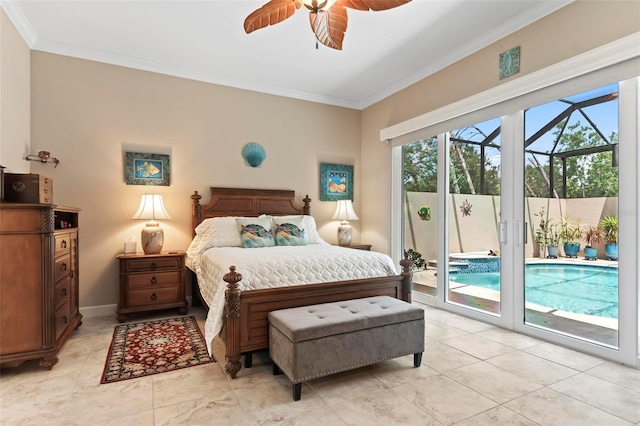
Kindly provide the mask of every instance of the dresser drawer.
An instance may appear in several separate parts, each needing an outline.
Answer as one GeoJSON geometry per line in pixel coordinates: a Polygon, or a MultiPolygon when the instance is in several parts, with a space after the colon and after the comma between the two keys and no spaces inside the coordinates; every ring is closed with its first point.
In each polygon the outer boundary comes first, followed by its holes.
{"type": "Polygon", "coordinates": [[[170,284],[178,286],[180,283],[181,271],[173,271],[171,272],[143,273],[141,274],[131,274],[126,276],[126,287],[129,288],[144,287],[157,285],[158,286],[170,284]]]}
{"type": "Polygon", "coordinates": [[[56,310],[55,314],[55,318],[56,340],[57,340],[67,327],[71,319],[71,315],[70,302],[68,298],[67,300],[60,308],[56,310]]]}
{"type": "Polygon", "coordinates": [[[54,255],[57,256],[69,252],[71,245],[71,239],[69,233],[62,233],[60,234],[55,234],[54,238],[55,242],[55,250],[54,255]]]}
{"type": "Polygon", "coordinates": [[[70,293],[72,282],[71,274],[66,276],[65,278],[55,283],[54,298],[54,307],[57,308],[66,300],[70,300],[70,293]]]}
{"type": "Polygon", "coordinates": [[[155,289],[135,290],[128,290],[126,293],[126,302],[129,307],[150,305],[168,303],[173,303],[180,302],[180,287],[176,286],[174,287],[167,287],[155,289]]]}
{"type": "Polygon", "coordinates": [[[125,273],[138,272],[144,272],[166,270],[174,270],[181,269],[181,257],[164,257],[162,258],[145,258],[127,259],[125,263],[125,273]]]}
{"type": "Polygon", "coordinates": [[[56,282],[65,276],[70,274],[72,268],[71,265],[71,257],[69,253],[63,256],[55,259],[54,266],[54,280],[56,282]]]}

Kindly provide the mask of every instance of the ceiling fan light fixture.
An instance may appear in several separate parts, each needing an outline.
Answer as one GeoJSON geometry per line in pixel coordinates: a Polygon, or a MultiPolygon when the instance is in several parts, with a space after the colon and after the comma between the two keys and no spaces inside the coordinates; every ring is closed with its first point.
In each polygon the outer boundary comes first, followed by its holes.
{"type": "Polygon", "coordinates": [[[319,11],[325,11],[332,7],[336,2],[338,0],[298,0],[299,3],[310,11],[316,13],[319,11]]]}
{"type": "Polygon", "coordinates": [[[342,44],[348,23],[347,8],[363,11],[379,11],[394,8],[410,2],[412,0],[271,0],[247,16],[244,22],[244,29],[247,34],[265,27],[277,24],[289,18],[299,9],[303,7],[309,11],[309,22],[318,42],[330,48],[342,51],[342,44]]]}

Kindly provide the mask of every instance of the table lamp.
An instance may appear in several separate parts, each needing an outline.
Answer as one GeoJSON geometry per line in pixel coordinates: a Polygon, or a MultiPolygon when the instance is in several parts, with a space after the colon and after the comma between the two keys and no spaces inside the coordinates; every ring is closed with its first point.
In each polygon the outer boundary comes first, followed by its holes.
{"type": "Polygon", "coordinates": [[[353,209],[352,200],[338,200],[335,213],[332,218],[332,220],[340,220],[342,221],[338,229],[338,242],[340,246],[348,246],[351,244],[352,228],[348,221],[351,220],[359,220],[353,209]]]}
{"type": "Polygon", "coordinates": [[[156,219],[166,220],[172,218],[164,208],[162,195],[154,194],[143,194],[137,211],[131,219],[151,219],[142,230],[141,235],[141,244],[145,254],[159,254],[163,246],[164,234],[156,219]]]}

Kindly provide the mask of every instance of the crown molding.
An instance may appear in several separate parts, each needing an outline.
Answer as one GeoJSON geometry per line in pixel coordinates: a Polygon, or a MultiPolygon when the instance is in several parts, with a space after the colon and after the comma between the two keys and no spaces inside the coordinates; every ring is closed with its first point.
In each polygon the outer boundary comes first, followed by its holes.
{"type": "Polygon", "coordinates": [[[0,5],[5,11],[19,33],[30,48],[32,49],[37,39],[37,35],[32,27],[29,23],[16,1],[8,0],[0,0],[0,5]]]}

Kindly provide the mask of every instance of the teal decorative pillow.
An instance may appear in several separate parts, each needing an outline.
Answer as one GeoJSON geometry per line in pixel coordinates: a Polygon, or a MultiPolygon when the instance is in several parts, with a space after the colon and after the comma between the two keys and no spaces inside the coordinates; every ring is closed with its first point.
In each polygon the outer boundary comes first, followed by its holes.
{"type": "Polygon", "coordinates": [[[302,223],[302,218],[285,218],[285,219],[274,217],[273,220],[274,224],[276,244],[280,246],[299,246],[307,244],[305,233],[302,223]]]}
{"type": "Polygon", "coordinates": [[[263,218],[241,219],[236,219],[236,222],[239,226],[242,246],[246,248],[267,247],[274,246],[275,244],[271,227],[271,220],[268,216],[263,218]]]}

